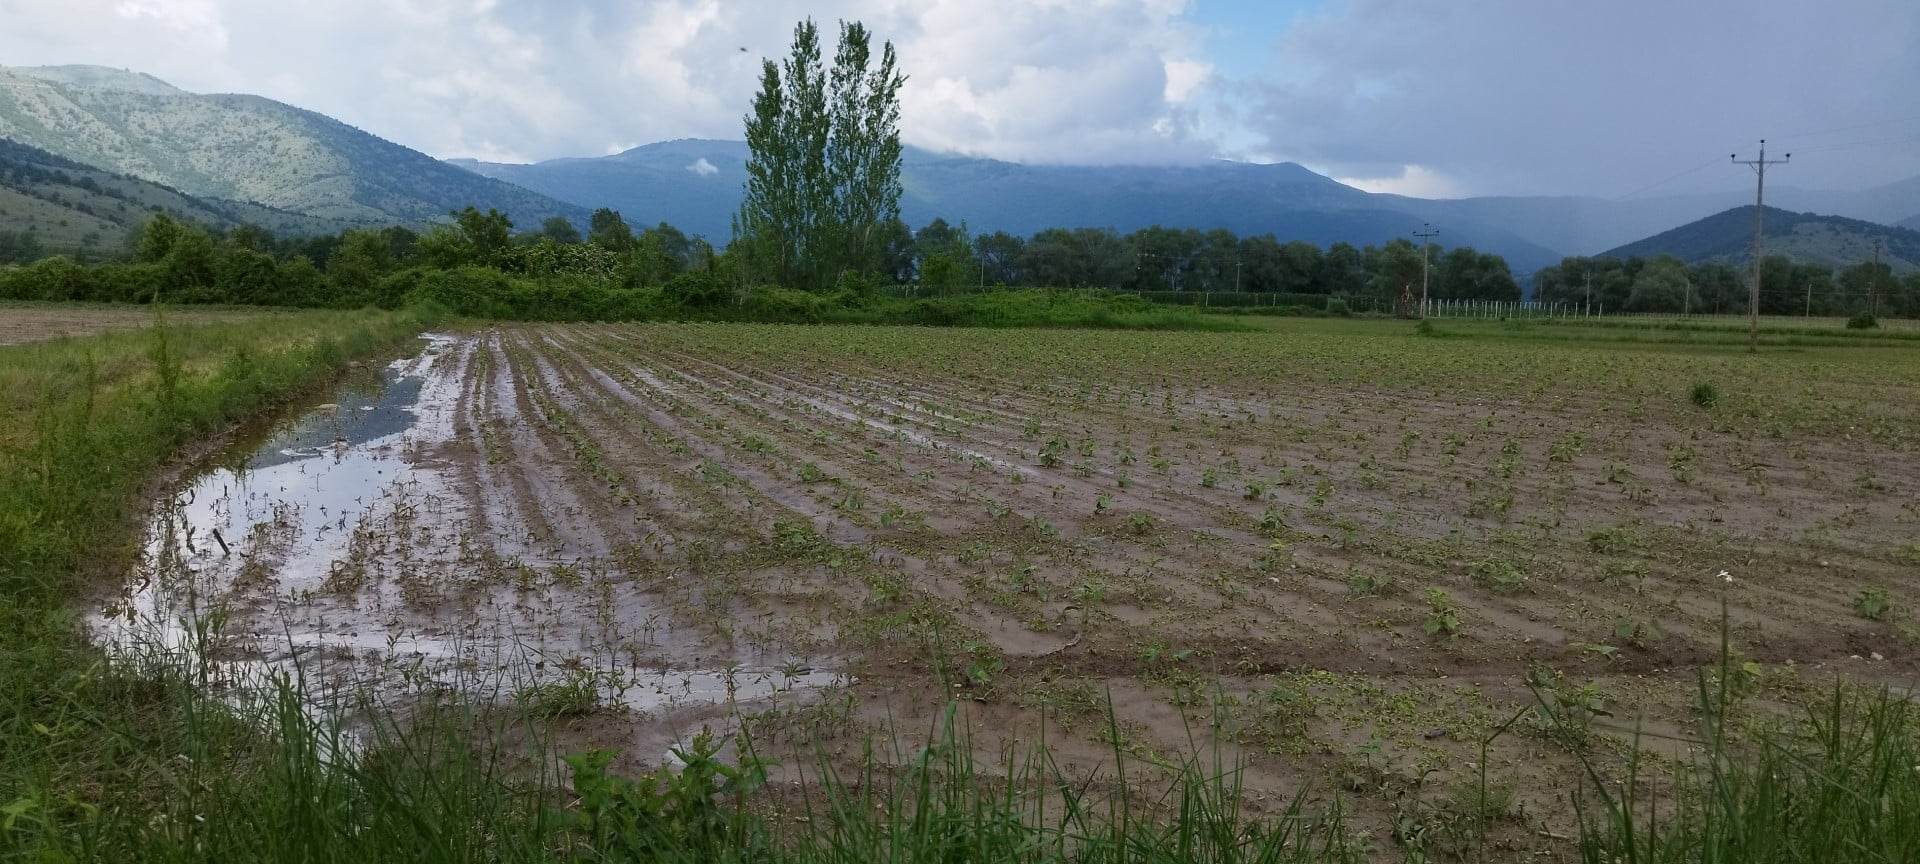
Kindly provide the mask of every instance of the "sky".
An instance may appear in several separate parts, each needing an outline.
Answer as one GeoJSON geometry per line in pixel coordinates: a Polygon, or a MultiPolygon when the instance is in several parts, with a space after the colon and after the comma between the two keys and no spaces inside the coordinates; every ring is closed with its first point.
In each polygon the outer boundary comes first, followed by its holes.
{"type": "Polygon", "coordinates": [[[642,143],[684,137],[738,138],[762,57],[783,55],[797,19],[858,19],[897,46],[909,81],[902,94],[904,140],[929,149],[1029,162],[1159,164],[1207,160],[1294,161],[1365,189],[1437,197],[1504,194],[1580,194],[1619,198],[1750,187],[1751,174],[1727,163],[1768,137],[1770,154],[1797,152],[1775,181],[1810,188],[1863,189],[1920,173],[1920,0],[1684,0],[817,0],[329,0],[0,0],[0,64],[92,63],[147,72],[193,92],[254,92],[317,111],[436,156],[519,162],[613,153],[642,143]]]}

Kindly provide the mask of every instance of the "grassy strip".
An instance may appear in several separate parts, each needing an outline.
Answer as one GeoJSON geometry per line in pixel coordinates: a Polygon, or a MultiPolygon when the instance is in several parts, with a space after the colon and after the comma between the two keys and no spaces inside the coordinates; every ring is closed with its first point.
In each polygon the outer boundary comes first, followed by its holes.
{"type": "Polygon", "coordinates": [[[0,836],[10,845],[65,847],[70,830],[151,814],[150,805],[188,791],[211,741],[247,747],[248,737],[215,734],[226,722],[155,680],[112,667],[85,641],[71,608],[93,572],[122,567],[132,558],[135,529],[131,515],[141,489],[178,448],[248,418],[339,373],[353,360],[406,344],[432,318],[427,312],[310,312],[180,328],[167,326],[0,347],[0,597],[0,756],[0,836]]]}
{"type": "MultiPolygon", "coordinates": [[[[1623,780],[1612,780],[1586,762],[1588,783],[1576,795],[1580,818],[1578,844],[1581,860],[1594,864],[1683,864],[1821,862],[1872,864],[1920,860],[1920,718],[1914,715],[1912,697],[1884,690],[1864,694],[1837,681],[1831,697],[1797,722],[1746,728],[1740,721],[1750,665],[1740,661],[1731,644],[1727,597],[1721,594],[1721,649],[1718,663],[1699,675],[1695,737],[1688,741],[1691,758],[1676,765],[1664,791],[1659,778],[1643,775],[1637,748],[1623,780]]],[[[1542,708],[1551,723],[1565,727],[1592,722],[1566,711],[1542,708]]]]}

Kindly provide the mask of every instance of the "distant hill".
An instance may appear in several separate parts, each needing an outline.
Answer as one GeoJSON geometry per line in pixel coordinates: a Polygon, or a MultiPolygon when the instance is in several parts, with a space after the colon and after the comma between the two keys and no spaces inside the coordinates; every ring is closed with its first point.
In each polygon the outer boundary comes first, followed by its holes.
{"type": "Polygon", "coordinates": [[[1915,215],[1897,223],[1898,227],[1902,227],[1912,230],[1920,230],[1920,214],[1915,215]]]}
{"type": "Polygon", "coordinates": [[[503,209],[527,227],[553,215],[585,222],[585,210],[460,169],[316,113],[257,96],[192,94],[140,73],[88,66],[0,68],[0,135],[78,162],[162,184],[194,196],[249,202],[347,224],[420,224],[444,220],[448,211],[471,205],[503,209]]]}
{"type": "MultiPolygon", "coordinates": [[[[967,223],[974,232],[1006,231],[1024,236],[1048,227],[1108,227],[1124,232],[1154,225],[1230,230],[1243,235],[1272,233],[1283,240],[1379,244],[1419,229],[1422,219],[1395,206],[1392,196],[1378,196],[1339,183],[1293,163],[1265,165],[1220,161],[1188,165],[1136,166],[1035,165],[941,154],[909,147],[903,158],[902,218],[916,228],[936,217],[967,223]]],[[[730,236],[730,220],[739,206],[747,149],[742,141],[688,139],[645,145],[607,157],[558,159],[527,165],[454,160],[452,164],[586,207],[610,206],[635,225],[664,221],[723,244],[730,236]]],[[[1505,229],[1463,218],[1449,224],[1448,245],[1469,245],[1503,255],[1523,273],[1558,260],[1561,254],[1505,229]]]]}
{"type": "MultiPolygon", "coordinates": [[[[1001,230],[1023,234],[1045,227],[1107,226],[1124,231],[1153,224],[1275,234],[1282,239],[1367,244],[1404,236],[1428,220],[1441,228],[1444,245],[1469,245],[1504,255],[1520,274],[1573,254],[1592,254],[1737,205],[1746,192],[1621,200],[1576,196],[1509,196],[1454,199],[1426,199],[1364,192],[1291,163],[1264,165],[1219,160],[1189,165],[1133,166],[1032,165],[907,149],[903,162],[903,218],[916,227],[936,216],[966,221],[975,232],[1001,230]]],[[[689,139],[648,144],[607,157],[555,159],[527,165],[455,160],[454,164],[586,207],[612,206],[636,224],[664,221],[724,242],[739,198],[747,149],[741,141],[689,139]]],[[[1920,177],[1860,192],[1819,192],[1782,187],[1771,196],[1803,207],[1892,220],[1892,214],[1920,211],[1920,177]]]]}
{"type": "Polygon", "coordinates": [[[282,235],[329,233],[343,229],[344,223],[278,210],[251,203],[198,198],[155,183],[87,166],[27,145],[0,138],[0,231],[29,232],[49,251],[90,257],[123,249],[128,233],[153,214],[162,213],[221,230],[243,224],[253,224],[282,235]]]}
{"type": "MultiPolygon", "coordinates": [[[[1765,254],[1786,256],[1800,262],[1842,267],[1873,259],[1876,244],[1882,244],[1882,259],[1899,272],[1920,269],[1920,231],[1838,216],[1794,212],[1768,207],[1765,213],[1765,254]]],[[[1712,261],[1745,262],[1751,259],[1754,208],[1750,205],[1735,208],[1603,253],[1604,258],[1651,257],[1662,254],[1673,255],[1691,264],[1712,261]]]]}

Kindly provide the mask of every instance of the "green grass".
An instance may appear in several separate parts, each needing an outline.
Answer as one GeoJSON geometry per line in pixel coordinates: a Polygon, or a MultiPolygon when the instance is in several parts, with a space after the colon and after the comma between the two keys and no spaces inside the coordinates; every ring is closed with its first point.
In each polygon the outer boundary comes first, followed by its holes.
{"type": "MultiPolygon", "coordinates": [[[[1646,770],[1636,745],[1623,779],[1615,781],[1589,762],[1587,783],[1577,793],[1580,821],[1577,841],[1581,859],[1590,864],[1712,862],[1896,862],[1920,860],[1920,716],[1915,716],[1911,697],[1882,690],[1867,693],[1836,681],[1830,698],[1790,722],[1754,726],[1739,723],[1742,671],[1729,643],[1729,627],[1723,595],[1720,662],[1700,674],[1694,731],[1684,740],[1689,754],[1664,777],[1646,770]]],[[[1550,722],[1563,725],[1583,721],[1548,710],[1550,722]]]]}

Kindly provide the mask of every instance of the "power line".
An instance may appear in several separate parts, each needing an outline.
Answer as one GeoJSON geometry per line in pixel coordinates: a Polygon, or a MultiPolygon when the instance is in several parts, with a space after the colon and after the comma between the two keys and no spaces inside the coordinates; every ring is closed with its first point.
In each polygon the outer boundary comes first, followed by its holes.
{"type": "Polygon", "coordinates": [[[1815,137],[1839,132],[1854,131],[1920,121],[1920,115],[1901,118],[1887,119],[1840,127],[1832,127],[1824,129],[1799,131],[1787,133],[1784,137],[1789,139],[1815,137]]]}
{"type": "Polygon", "coordinates": [[[1745,164],[1754,168],[1757,176],[1756,199],[1750,303],[1750,330],[1749,353],[1757,352],[1758,319],[1760,300],[1762,265],[1763,261],[1764,183],[1767,166],[1771,164],[1785,164],[1792,155],[1788,152],[1783,159],[1768,161],[1765,154],[1765,139],[1761,139],[1758,158],[1751,160],[1739,160],[1736,154],[1730,154],[1730,160],[1736,164],[1745,164]]]}
{"type": "Polygon", "coordinates": [[[1694,167],[1678,173],[1657,182],[1617,197],[1611,200],[1622,201],[1628,199],[1709,167],[1717,163],[1717,157],[1694,167]]]}

